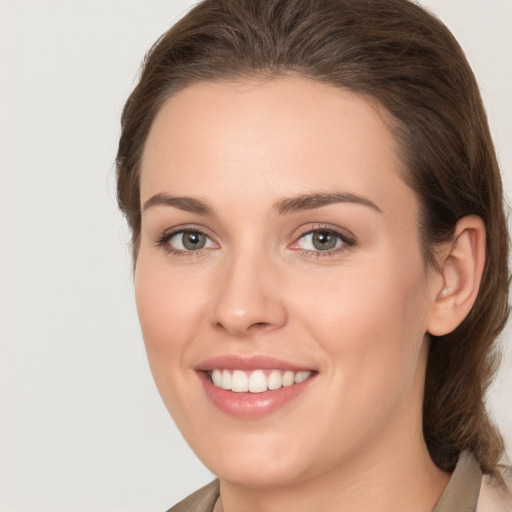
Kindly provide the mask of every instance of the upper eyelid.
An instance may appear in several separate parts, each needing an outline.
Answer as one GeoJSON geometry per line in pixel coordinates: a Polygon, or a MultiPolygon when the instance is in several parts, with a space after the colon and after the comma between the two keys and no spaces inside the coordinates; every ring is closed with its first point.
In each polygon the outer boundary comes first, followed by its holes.
{"type": "Polygon", "coordinates": [[[193,224],[185,224],[166,229],[161,234],[161,238],[167,237],[171,237],[174,235],[184,232],[198,232],[203,234],[213,239],[212,235],[209,229],[205,228],[205,227],[193,224]]]}
{"type": "Polygon", "coordinates": [[[318,231],[329,231],[337,234],[343,238],[347,239],[354,243],[355,243],[357,238],[351,231],[347,229],[342,227],[329,224],[321,223],[309,223],[302,226],[296,230],[293,237],[294,241],[307,234],[318,231]]]}

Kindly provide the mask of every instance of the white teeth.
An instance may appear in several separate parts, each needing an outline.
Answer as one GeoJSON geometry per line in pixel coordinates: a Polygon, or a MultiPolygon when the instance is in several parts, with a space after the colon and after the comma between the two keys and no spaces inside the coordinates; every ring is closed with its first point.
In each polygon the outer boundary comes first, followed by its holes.
{"type": "Polygon", "coordinates": [[[232,379],[231,374],[228,370],[224,370],[222,373],[222,381],[220,387],[221,387],[226,390],[231,390],[232,386],[232,379]]]}
{"type": "Polygon", "coordinates": [[[218,387],[222,387],[222,373],[220,370],[216,369],[211,372],[211,374],[212,382],[218,387]]]}
{"type": "Polygon", "coordinates": [[[281,372],[278,370],[272,370],[268,377],[268,381],[267,385],[269,390],[274,390],[278,389],[282,387],[282,379],[281,372]]]}
{"type": "Polygon", "coordinates": [[[243,392],[260,393],[269,390],[276,390],[282,387],[287,387],[304,382],[311,376],[312,371],[301,371],[297,372],[289,371],[285,371],[274,369],[269,373],[262,370],[255,370],[251,372],[247,372],[242,370],[225,370],[215,369],[210,372],[211,380],[215,386],[235,392],[243,392]]]}
{"type": "Polygon", "coordinates": [[[237,392],[247,392],[249,389],[249,383],[248,378],[244,371],[239,370],[235,370],[232,375],[231,383],[231,387],[232,391],[237,392]]]}
{"type": "Polygon", "coordinates": [[[292,385],[295,381],[295,376],[294,372],[290,371],[286,371],[283,376],[282,379],[283,387],[287,387],[292,385]]]}
{"type": "Polygon", "coordinates": [[[255,393],[259,393],[263,392],[267,390],[267,379],[264,373],[260,370],[255,370],[257,371],[252,372],[249,378],[249,383],[248,388],[250,392],[255,393]]]}
{"type": "Polygon", "coordinates": [[[295,383],[300,383],[306,380],[311,374],[311,372],[309,371],[300,371],[295,374],[295,380],[294,378],[295,383]]]}

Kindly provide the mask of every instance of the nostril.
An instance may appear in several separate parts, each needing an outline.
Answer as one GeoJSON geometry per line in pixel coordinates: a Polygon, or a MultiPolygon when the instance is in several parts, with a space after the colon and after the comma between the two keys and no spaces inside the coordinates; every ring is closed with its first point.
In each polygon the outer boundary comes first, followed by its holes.
{"type": "Polygon", "coordinates": [[[266,322],[254,322],[249,326],[249,330],[261,330],[267,328],[271,326],[272,325],[266,322]]]}
{"type": "Polygon", "coordinates": [[[218,329],[226,330],[235,334],[243,336],[258,332],[263,332],[270,328],[272,328],[272,324],[267,322],[255,322],[243,325],[234,325],[233,323],[226,325],[222,322],[216,322],[215,327],[218,329]]]}

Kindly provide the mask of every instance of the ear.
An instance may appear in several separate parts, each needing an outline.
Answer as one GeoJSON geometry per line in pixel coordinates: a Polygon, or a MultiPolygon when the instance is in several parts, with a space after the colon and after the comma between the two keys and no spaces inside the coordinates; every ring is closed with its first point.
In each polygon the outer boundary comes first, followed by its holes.
{"type": "Polygon", "coordinates": [[[427,320],[427,332],[436,336],[440,336],[450,333],[463,321],[470,311],[477,297],[485,263],[486,232],[484,223],[480,217],[473,215],[469,215],[459,220],[456,226],[453,240],[445,244],[438,255],[439,270],[432,280],[432,301],[427,320]]]}

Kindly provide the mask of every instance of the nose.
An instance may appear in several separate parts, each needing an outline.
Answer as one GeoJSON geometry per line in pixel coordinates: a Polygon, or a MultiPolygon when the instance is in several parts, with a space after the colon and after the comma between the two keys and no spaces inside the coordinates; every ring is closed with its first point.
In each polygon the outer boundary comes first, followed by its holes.
{"type": "Polygon", "coordinates": [[[280,291],[278,280],[279,271],[269,260],[255,254],[236,254],[226,262],[215,284],[216,288],[215,297],[212,310],[214,326],[225,331],[234,336],[243,337],[258,333],[268,332],[283,326],[287,320],[287,312],[280,291]]]}

